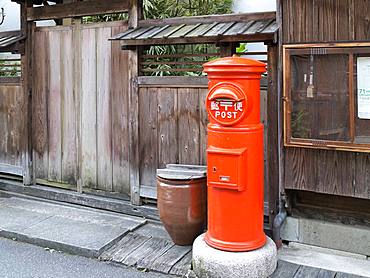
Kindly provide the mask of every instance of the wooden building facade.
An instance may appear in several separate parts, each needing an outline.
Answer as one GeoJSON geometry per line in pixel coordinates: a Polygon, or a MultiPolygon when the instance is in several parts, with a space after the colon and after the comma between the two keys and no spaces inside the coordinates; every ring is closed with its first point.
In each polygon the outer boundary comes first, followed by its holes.
{"type": "Polygon", "coordinates": [[[341,196],[370,199],[370,149],[369,140],[370,120],[360,118],[358,108],[357,68],[356,61],[359,57],[369,57],[370,25],[369,19],[370,1],[365,0],[359,1],[346,0],[342,1],[326,0],[308,1],[302,0],[298,1],[280,0],[282,17],[281,36],[281,43],[284,52],[285,118],[285,158],[284,162],[285,176],[284,183],[286,189],[302,190],[341,196]],[[298,120],[301,125],[301,130],[297,126],[298,120]],[[302,117],[295,115],[300,112],[302,117]],[[295,138],[302,138],[301,142],[295,138]]]}

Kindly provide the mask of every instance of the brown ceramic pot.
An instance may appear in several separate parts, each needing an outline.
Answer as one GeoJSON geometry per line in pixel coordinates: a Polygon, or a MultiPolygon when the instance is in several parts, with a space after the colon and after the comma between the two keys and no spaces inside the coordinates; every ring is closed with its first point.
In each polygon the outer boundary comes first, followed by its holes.
{"type": "Polygon", "coordinates": [[[203,232],[206,226],[207,216],[207,187],[206,178],[181,181],[183,180],[168,180],[158,177],[157,186],[157,193],[158,197],[157,204],[161,221],[175,244],[180,245],[191,245],[197,236],[203,232]]]}

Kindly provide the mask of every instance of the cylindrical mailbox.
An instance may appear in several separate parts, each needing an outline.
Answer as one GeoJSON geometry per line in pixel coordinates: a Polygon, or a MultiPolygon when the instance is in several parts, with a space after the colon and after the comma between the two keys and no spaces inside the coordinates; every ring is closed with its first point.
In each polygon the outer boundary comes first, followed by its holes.
{"type": "Polygon", "coordinates": [[[210,122],[208,128],[207,169],[208,201],[208,230],[205,237],[207,244],[215,248],[227,251],[247,251],[257,249],[263,246],[267,240],[263,230],[263,165],[264,161],[263,154],[263,126],[260,120],[260,82],[261,76],[266,70],[266,65],[258,61],[233,56],[209,62],[204,65],[204,71],[208,74],[209,82],[209,90],[206,101],[207,110],[210,122]]]}

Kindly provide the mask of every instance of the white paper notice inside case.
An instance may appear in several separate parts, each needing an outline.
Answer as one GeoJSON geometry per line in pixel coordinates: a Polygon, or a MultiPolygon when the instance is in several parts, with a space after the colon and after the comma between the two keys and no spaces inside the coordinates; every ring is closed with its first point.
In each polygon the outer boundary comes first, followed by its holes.
{"type": "Polygon", "coordinates": [[[357,88],[358,118],[363,119],[370,119],[370,57],[357,57],[357,88]]]}

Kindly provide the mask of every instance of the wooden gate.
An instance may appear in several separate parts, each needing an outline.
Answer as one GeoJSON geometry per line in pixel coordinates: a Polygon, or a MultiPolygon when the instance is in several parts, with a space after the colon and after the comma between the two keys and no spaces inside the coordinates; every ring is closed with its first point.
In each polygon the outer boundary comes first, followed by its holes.
{"type": "Polygon", "coordinates": [[[34,177],[38,183],[72,188],[82,191],[91,189],[123,193],[129,193],[128,154],[128,78],[128,58],[126,53],[120,49],[120,44],[108,41],[112,36],[123,31],[127,28],[124,22],[116,22],[90,25],[76,25],[56,27],[40,27],[35,30],[35,42],[33,110],[33,147],[34,177]]]}
{"type": "Polygon", "coordinates": [[[0,81],[0,173],[22,176],[23,172],[22,167],[22,154],[23,134],[24,124],[23,126],[24,119],[22,111],[23,103],[23,93],[19,78],[8,78],[7,82],[0,81]],[[9,82],[10,79],[15,80],[9,82]]]}
{"type": "MultiPolygon", "coordinates": [[[[208,94],[207,78],[198,79],[186,78],[172,78],[172,81],[177,80],[181,83],[173,84],[149,84],[152,82],[161,78],[139,77],[139,166],[140,188],[140,196],[146,198],[157,199],[156,186],[156,169],[165,167],[166,164],[171,163],[206,165],[207,128],[208,120],[205,104],[206,95],[208,94]]],[[[265,142],[267,142],[267,97],[266,79],[263,78],[261,88],[261,120],[265,125],[265,142]]],[[[265,145],[265,174],[267,171],[267,163],[266,159],[267,147],[267,143],[265,145]]],[[[265,191],[265,200],[268,201],[269,188],[266,186],[265,191]]],[[[265,176],[265,184],[267,185],[267,173],[265,176]]]]}

